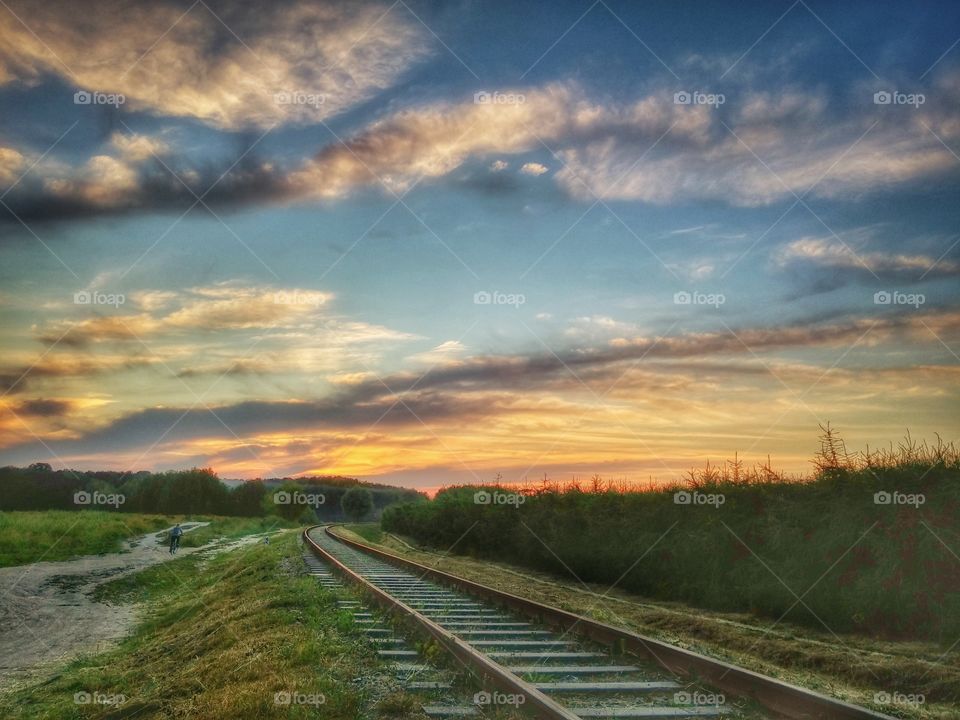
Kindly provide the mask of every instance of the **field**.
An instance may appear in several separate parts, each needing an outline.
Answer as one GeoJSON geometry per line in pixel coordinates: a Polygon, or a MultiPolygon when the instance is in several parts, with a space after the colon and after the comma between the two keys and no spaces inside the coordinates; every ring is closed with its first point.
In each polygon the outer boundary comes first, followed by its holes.
{"type": "Polygon", "coordinates": [[[79,511],[29,511],[0,513],[0,568],[32,562],[61,560],[77,556],[121,551],[127,539],[173,525],[179,518],[157,515],[83,510],[79,511]]]}

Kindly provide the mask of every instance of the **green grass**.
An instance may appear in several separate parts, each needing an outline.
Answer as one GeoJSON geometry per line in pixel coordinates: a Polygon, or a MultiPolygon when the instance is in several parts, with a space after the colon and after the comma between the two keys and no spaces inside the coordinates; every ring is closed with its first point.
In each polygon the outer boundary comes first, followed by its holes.
{"type": "Polygon", "coordinates": [[[39,561],[55,561],[81,556],[123,551],[127,541],[139,536],[180,523],[209,521],[210,525],[189,531],[181,538],[181,547],[198,547],[217,539],[232,540],[246,535],[280,529],[298,527],[298,523],[277,517],[171,516],[86,510],[78,511],[52,511],[28,511],[0,512],[0,567],[19,565],[39,561]]]}
{"type": "Polygon", "coordinates": [[[19,565],[40,560],[49,561],[61,560],[77,556],[122,551],[125,540],[171,525],[176,519],[164,516],[87,510],[77,511],[53,511],[32,511],[0,512],[0,567],[19,565]]]}
{"type": "Polygon", "coordinates": [[[265,517],[220,517],[213,516],[192,518],[195,520],[211,520],[210,525],[192,530],[184,534],[181,539],[181,547],[198,547],[216,539],[235,539],[248,535],[283,529],[301,527],[300,523],[275,516],[265,517]]]}
{"type": "Polygon", "coordinates": [[[0,698],[0,717],[22,720],[136,717],[140,720],[175,718],[323,718],[348,720],[375,716],[372,708],[395,688],[381,681],[386,672],[347,614],[337,609],[333,592],[319,588],[314,579],[305,576],[295,533],[286,533],[267,545],[258,544],[218,555],[204,562],[190,555],[113,582],[102,592],[116,600],[135,598],[144,602],[147,613],[132,635],[111,651],[72,662],[51,679],[0,698]],[[74,703],[75,693],[123,694],[127,700],[117,707],[74,703]],[[275,705],[275,693],[291,692],[324,697],[323,705],[275,705]]]}
{"type": "Polygon", "coordinates": [[[383,540],[383,532],[378,522],[372,523],[368,523],[346,524],[345,528],[355,533],[367,541],[380,544],[383,540]]]}

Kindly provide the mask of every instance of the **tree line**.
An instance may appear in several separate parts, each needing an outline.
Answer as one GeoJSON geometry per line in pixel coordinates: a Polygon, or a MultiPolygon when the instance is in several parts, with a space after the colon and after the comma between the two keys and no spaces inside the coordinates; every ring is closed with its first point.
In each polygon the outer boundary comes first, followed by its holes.
{"type": "Polygon", "coordinates": [[[239,482],[232,488],[225,484],[212,469],[197,468],[156,473],[147,471],[131,472],[55,470],[47,463],[35,463],[27,467],[0,467],[0,510],[75,510],[90,509],[163,514],[208,514],[242,516],[264,516],[273,514],[306,522],[377,517],[384,508],[398,502],[414,502],[424,499],[417,491],[341,477],[268,478],[239,482]]]}

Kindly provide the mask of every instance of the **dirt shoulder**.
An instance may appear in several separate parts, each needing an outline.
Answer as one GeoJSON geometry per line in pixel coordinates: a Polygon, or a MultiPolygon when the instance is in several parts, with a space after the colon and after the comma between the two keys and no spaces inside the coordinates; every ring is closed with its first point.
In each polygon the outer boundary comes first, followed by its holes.
{"type": "Polygon", "coordinates": [[[898,717],[944,720],[960,717],[960,659],[956,653],[934,643],[880,641],[858,636],[839,636],[749,615],[706,611],[676,603],[654,601],[607,587],[579,583],[505,564],[433,552],[393,535],[383,533],[381,543],[373,543],[345,528],[336,531],[365,543],[375,544],[411,560],[512,593],[625,628],[765,674],[898,717]]]}

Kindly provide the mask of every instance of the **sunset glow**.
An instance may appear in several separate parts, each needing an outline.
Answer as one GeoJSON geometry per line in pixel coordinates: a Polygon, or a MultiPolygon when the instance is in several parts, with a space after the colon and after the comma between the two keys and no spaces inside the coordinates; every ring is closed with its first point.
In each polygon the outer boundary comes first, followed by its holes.
{"type": "Polygon", "coordinates": [[[430,489],[458,482],[584,477],[669,480],[691,467],[738,457],[807,473],[821,423],[838,426],[851,450],[903,437],[958,439],[960,336],[960,57],[957,6],[899,9],[810,3],[741,14],[738,4],[595,4],[559,3],[546,14],[524,4],[276,3],[246,14],[233,3],[98,3],[78,14],[70,3],[11,1],[0,10],[0,387],[0,464],[129,470],[210,467],[227,479],[330,473],[430,489]]]}

